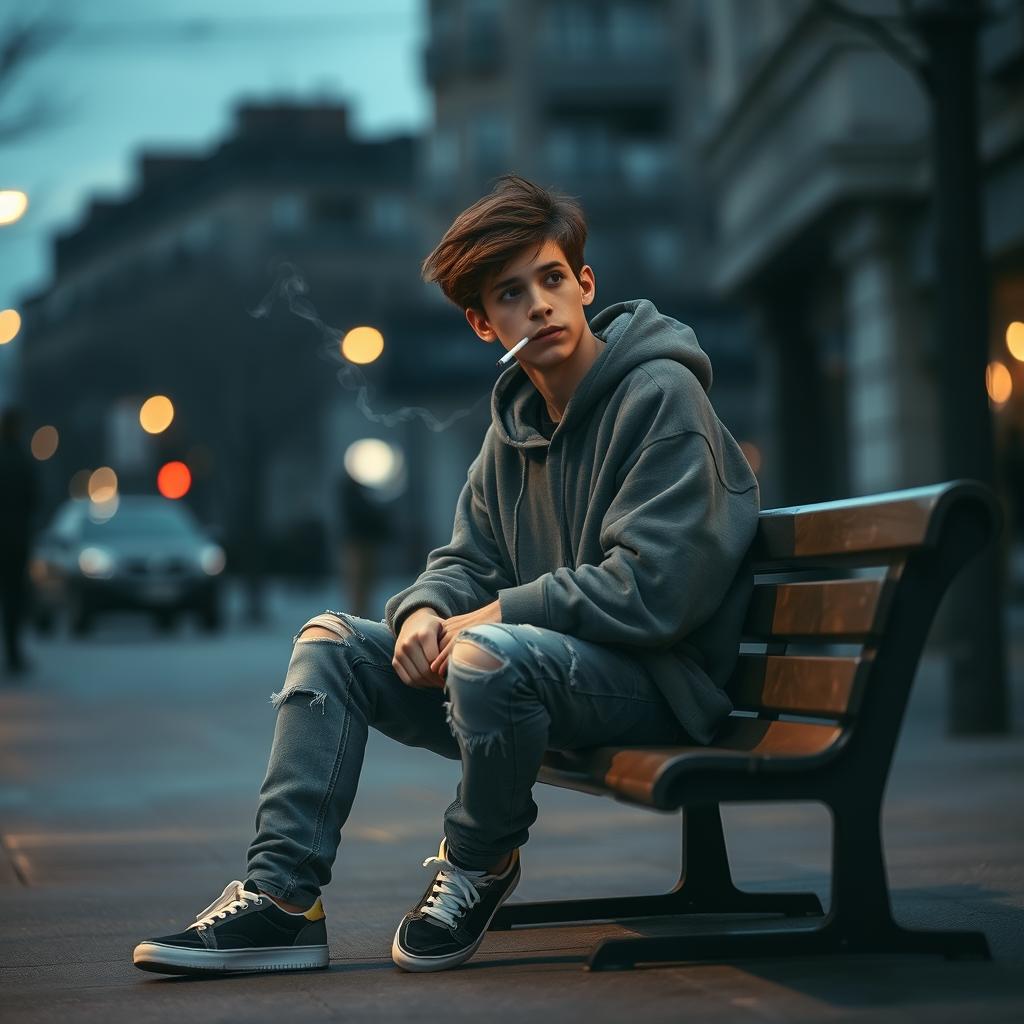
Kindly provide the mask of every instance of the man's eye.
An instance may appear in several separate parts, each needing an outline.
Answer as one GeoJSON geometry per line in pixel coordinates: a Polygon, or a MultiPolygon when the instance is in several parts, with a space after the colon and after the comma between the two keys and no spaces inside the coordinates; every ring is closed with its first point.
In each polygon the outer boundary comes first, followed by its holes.
{"type": "Polygon", "coordinates": [[[555,271],[550,273],[548,278],[557,278],[558,281],[562,280],[563,276],[561,272],[555,271]]]}

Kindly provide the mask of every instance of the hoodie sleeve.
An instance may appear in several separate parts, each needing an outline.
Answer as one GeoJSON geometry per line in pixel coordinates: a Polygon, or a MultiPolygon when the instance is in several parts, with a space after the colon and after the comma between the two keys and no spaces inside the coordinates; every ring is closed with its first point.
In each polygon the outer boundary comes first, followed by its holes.
{"type": "Polygon", "coordinates": [[[385,621],[396,638],[405,617],[418,607],[431,606],[443,617],[470,612],[494,601],[500,588],[511,586],[513,581],[506,570],[491,528],[482,493],[482,462],[486,452],[486,445],[469,466],[466,480],[457,502],[452,536],[449,543],[428,553],[425,569],[409,587],[391,597],[385,606],[385,621]]]}
{"type": "Polygon", "coordinates": [[[701,432],[684,431],[648,442],[636,454],[602,522],[600,541],[605,558],[600,563],[558,568],[526,584],[498,591],[502,621],[545,627],[590,641],[652,647],[669,647],[708,620],[720,604],[756,532],[759,513],[759,496],[756,478],[743,490],[731,489],[720,476],[711,447],[701,432]]]}

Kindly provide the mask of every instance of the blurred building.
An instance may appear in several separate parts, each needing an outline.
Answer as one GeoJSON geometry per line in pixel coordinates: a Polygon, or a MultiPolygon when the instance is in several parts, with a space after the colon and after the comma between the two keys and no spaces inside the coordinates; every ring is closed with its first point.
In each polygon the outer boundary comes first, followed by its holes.
{"type": "Polygon", "coordinates": [[[665,313],[692,325],[715,367],[711,401],[759,470],[753,325],[732,299],[714,296],[709,243],[715,207],[694,137],[695,94],[686,65],[706,58],[689,36],[689,0],[430,0],[424,75],[434,98],[435,119],[424,137],[370,142],[350,137],[343,107],[293,104],[243,105],[230,135],[209,153],[144,154],[132,196],[93,202],[80,225],[56,240],[53,283],[26,304],[24,393],[35,418],[58,425],[62,440],[50,475],[58,501],[75,470],[107,463],[148,487],[163,458],[184,458],[196,475],[190,499],[203,517],[223,523],[228,539],[251,551],[294,540],[293,553],[315,549],[310,533],[317,522],[336,534],[336,479],[351,445],[370,436],[394,444],[408,473],[395,527],[406,543],[384,555],[382,571],[416,572],[427,550],[450,537],[453,504],[489,422],[496,349],[478,341],[437,287],[422,285],[418,267],[456,214],[487,191],[498,174],[514,171],[581,198],[591,228],[586,253],[599,281],[595,311],[618,300],[647,296],[665,313]],[[356,325],[375,326],[384,336],[383,354],[367,367],[337,359],[338,336],[356,325]],[[178,415],[166,434],[140,440],[133,415],[149,394],[172,395],[178,415]],[[249,315],[275,282],[286,285],[263,318],[249,315]]]}
{"type": "Polygon", "coordinates": [[[433,95],[434,120],[422,149],[422,175],[434,241],[455,215],[486,192],[500,173],[513,172],[580,198],[590,226],[585,256],[596,272],[597,298],[591,312],[625,299],[649,298],[665,313],[693,326],[715,369],[711,398],[720,416],[739,441],[748,440],[754,424],[750,411],[755,382],[750,330],[744,330],[736,305],[716,299],[709,291],[707,236],[711,211],[690,129],[691,111],[685,67],[691,51],[685,36],[687,0],[429,0],[429,36],[425,59],[426,79],[433,95]]]}
{"type": "Polygon", "coordinates": [[[331,522],[336,484],[346,445],[363,436],[387,437],[399,444],[416,429],[407,417],[372,419],[356,408],[360,385],[369,386],[370,406],[393,410],[402,395],[426,384],[439,388],[430,404],[438,414],[464,400],[463,363],[452,360],[447,377],[424,372],[423,353],[449,345],[461,318],[435,301],[417,275],[423,231],[414,182],[416,140],[410,136],[368,143],[349,136],[344,106],[248,104],[237,109],[234,132],[210,153],[143,154],[136,189],[126,198],[93,201],[79,226],[56,239],[53,282],[25,304],[24,397],[36,421],[57,425],[62,440],[50,472],[50,505],[66,497],[66,482],[77,469],[113,462],[125,486],[151,490],[158,463],[170,457],[187,460],[196,478],[188,499],[205,518],[220,522],[237,545],[267,548],[290,537],[313,558],[310,531],[331,522]],[[380,329],[386,345],[376,365],[361,368],[342,362],[337,349],[342,334],[360,324],[380,329]],[[153,439],[139,436],[137,409],[151,394],[171,395],[177,413],[169,430],[153,439]],[[266,294],[265,316],[250,315],[266,294]]]}
{"type": "MultiPolygon", "coordinates": [[[[719,293],[740,298],[755,310],[762,382],[759,435],[766,441],[763,503],[778,505],[919,485],[941,479],[937,409],[939,359],[930,302],[935,287],[930,220],[930,101],[909,70],[867,36],[809,0],[700,0],[688,6],[690,51],[704,56],[689,63],[697,105],[694,127],[714,193],[715,251],[710,282],[719,293]]],[[[991,355],[1009,366],[1015,385],[1012,398],[996,410],[1001,445],[1024,414],[1024,372],[1006,350],[1007,325],[1024,317],[1024,11],[1016,0],[988,4],[990,19],[981,36],[980,59],[986,236],[993,287],[991,355]]],[[[873,0],[845,6],[870,14],[899,14],[898,4],[873,0]]]]}

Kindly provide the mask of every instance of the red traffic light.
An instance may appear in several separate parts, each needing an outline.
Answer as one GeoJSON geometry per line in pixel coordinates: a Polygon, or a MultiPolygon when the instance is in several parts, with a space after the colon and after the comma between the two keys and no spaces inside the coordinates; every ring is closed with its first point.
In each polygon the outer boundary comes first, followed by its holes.
{"type": "Polygon", "coordinates": [[[165,464],[159,470],[157,478],[157,486],[161,495],[170,499],[179,499],[188,493],[191,486],[192,478],[190,471],[186,464],[180,461],[173,461],[165,464]]]}

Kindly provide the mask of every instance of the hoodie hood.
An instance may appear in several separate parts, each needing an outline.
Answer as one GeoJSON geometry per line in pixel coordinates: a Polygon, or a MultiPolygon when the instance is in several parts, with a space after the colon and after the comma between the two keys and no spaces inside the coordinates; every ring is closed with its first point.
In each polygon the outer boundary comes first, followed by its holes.
{"type": "MultiPolygon", "coordinates": [[[[591,331],[607,344],[572,394],[558,426],[566,431],[586,417],[596,402],[608,391],[616,386],[634,367],[655,359],[671,359],[684,365],[696,378],[706,393],[712,385],[712,362],[701,348],[691,327],[661,313],[647,298],[617,302],[597,313],[590,323],[591,331]]],[[[492,392],[491,412],[496,434],[504,443],[521,448],[549,444],[537,428],[541,405],[539,393],[521,365],[516,362],[498,377],[492,392]]]]}

